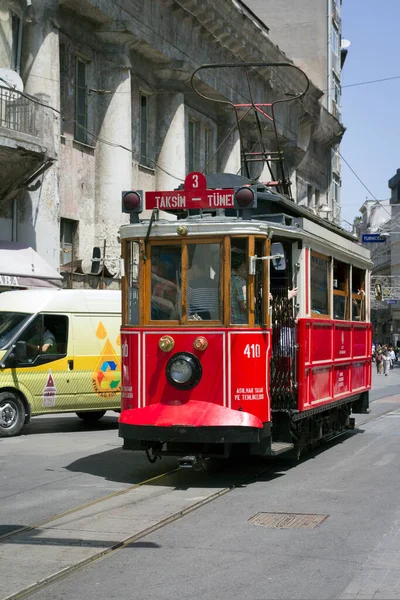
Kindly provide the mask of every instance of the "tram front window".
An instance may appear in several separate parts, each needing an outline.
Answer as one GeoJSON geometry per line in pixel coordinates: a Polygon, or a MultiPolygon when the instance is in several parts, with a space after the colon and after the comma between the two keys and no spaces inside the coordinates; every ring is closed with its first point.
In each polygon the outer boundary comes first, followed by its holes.
{"type": "Polygon", "coordinates": [[[152,246],[151,253],[151,320],[175,320],[180,319],[181,313],[180,299],[181,279],[181,248],[177,246],[152,246]]]}
{"type": "Polygon", "coordinates": [[[220,307],[220,244],[189,244],[189,251],[188,292],[187,304],[188,308],[188,320],[221,320],[220,307]]]}

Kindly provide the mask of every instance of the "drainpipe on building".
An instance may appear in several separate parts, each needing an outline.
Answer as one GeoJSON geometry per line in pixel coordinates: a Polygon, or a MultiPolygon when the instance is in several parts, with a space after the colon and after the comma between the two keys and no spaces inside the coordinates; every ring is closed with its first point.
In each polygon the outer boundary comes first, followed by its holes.
{"type": "Polygon", "coordinates": [[[18,208],[18,201],[16,197],[13,201],[12,210],[12,241],[15,242],[17,241],[17,228],[18,208]]]}

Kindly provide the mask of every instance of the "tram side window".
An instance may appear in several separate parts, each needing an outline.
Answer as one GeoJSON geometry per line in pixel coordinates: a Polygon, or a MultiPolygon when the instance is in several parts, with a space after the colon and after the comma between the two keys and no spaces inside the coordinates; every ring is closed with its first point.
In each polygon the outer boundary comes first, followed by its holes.
{"type": "Polygon", "coordinates": [[[151,248],[151,320],[175,320],[180,319],[181,313],[181,246],[176,246],[158,245],[151,248]]]}
{"type": "Polygon", "coordinates": [[[365,271],[356,267],[352,267],[352,320],[365,321],[366,317],[365,285],[365,271]]]}
{"type": "Polygon", "coordinates": [[[311,257],[311,311],[313,316],[329,317],[330,313],[329,306],[329,279],[330,261],[329,257],[324,256],[318,253],[312,252],[311,257]]]}
{"type": "Polygon", "coordinates": [[[346,264],[340,261],[334,260],[333,265],[333,319],[348,320],[349,316],[349,265],[346,264]]]}
{"type": "Polygon", "coordinates": [[[188,315],[188,320],[222,320],[220,305],[220,244],[189,244],[188,248],[189,252],[189,263],[187,297],[188,315]]]}
{"type": "Polygon", "coordinates": [[[136,242],[130,242],[128,248],[129,263],[128,282],[128,322],[132,325],[137,325],[139,322],[139,244],[136,242]]]}

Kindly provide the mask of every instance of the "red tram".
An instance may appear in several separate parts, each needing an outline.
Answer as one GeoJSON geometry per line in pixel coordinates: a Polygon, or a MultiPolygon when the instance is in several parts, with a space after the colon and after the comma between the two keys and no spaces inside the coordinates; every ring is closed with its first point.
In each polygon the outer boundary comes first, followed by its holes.
{"type": "Polygon", "coordinates": [[[179,190],[125,194],[125,210],[132,214],[131,222],[120,229],[124,267],[121,341],[122,357],[122,408],[118,427],[126,450],[144,450],[151,461],[165,454],[180,456],[181,466],[193,466],[206,457],[227,457],[233,455],[274,455],[291,451],[298,456],[306,446],[353,427],[352,413],[368,412],[371,366],[372,331],[369,320],[370,254],[349,233],[300,206],[274,188],[278,182],[261,183],[248,176],[225,174],[206,175],[197,172],[188,175],[179,190]],[[153,210],[150,221],[139,221],[139,212],[144,208],[153,210]],[[161,211],[175,215],[176,221],[161,217],[161,211]]]}

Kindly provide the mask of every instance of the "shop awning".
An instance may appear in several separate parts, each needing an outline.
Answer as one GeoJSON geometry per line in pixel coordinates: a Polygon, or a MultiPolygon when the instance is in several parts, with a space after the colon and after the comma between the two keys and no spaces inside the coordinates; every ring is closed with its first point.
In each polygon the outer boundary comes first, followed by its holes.
{"type": "Polygon", "coordinates": [[[0,288],[48,288],[61,287],[63,277],[52,267],[32,248],[25,244],[14,242],[6,242],[0,241],[0,288]]]}

